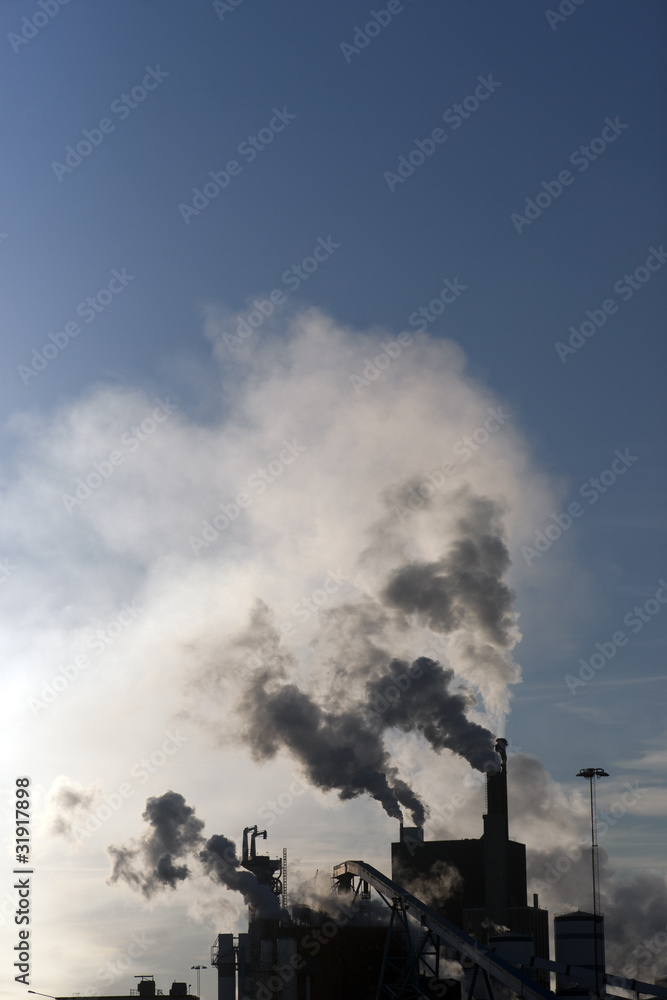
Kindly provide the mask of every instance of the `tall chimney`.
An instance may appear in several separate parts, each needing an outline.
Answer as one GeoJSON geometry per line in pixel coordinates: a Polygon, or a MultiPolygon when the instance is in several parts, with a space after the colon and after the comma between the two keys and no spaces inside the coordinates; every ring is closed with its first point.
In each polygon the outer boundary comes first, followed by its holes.
{"type": "Polygon", "coordinates": [[[487,815],[497,817],[498,827],[504,829],[505,839],[508,839],[508,808],[507,785],[507,757],[506,752],[507,740],[500,738],[495,742],[495,749],[501,758],[501,768],[498,772],[487,773],[487,815]]]}
{"type": "Polygon", "coordinates": [[[487,813],[483,816],[484,830],[484,858],[486,897],[485,901],[488,918],[498,925],[505,925],[507,921],[508,899],[508,843],[507,756],[506,752],[507,740],[498,737],[494,748],[501,758],[501,771],[487,774],[487,813]]]}

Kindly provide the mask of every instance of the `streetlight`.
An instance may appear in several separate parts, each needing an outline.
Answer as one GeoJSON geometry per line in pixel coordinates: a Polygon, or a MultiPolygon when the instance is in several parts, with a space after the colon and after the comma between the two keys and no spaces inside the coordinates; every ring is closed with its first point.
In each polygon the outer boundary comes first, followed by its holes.
{"type": "Polygon", "coordinates": [[[600,913],[599,868],[597,833],[596,790],[595,791],[596,779],[610,775],[602,768],[583,768],[575,775],[590,780],[592,864],[594,932],[595,992],[595,996],[599,998],[601,994],[601,976],[602,972],[601,939],[598,930],[598,924],[600,913]]]}
{"type": "Polygon", "coordinates": [[[190,968],[197,971],[197,997],[200,997],[200,970],[208,968],[206,966],[195,965],[190,968]]]}

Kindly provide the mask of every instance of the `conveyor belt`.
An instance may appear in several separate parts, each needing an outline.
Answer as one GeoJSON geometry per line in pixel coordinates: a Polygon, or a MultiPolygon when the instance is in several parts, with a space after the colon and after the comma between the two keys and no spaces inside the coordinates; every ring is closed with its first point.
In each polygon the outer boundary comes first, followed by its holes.
{"type": "Polygon", "coordinates": [[[513,990],[518,996],[539,1000],[554,1000],[555,994],[539,986],[531,976],[493,953],[489,948],[477,942],[393,881],[371,866],[361,861],[347,861],[334,867],[334,877],[351,874],[367,882],[383,895],[392,899],[401,898],[416,918],[446,944],[454,948],[499,982],[513,990]]]}
{"type": "MultiPolygon", "coordinates": [[[[544,959],[532,958],[530,965],[515,966],[502,959],[487,947],[477,942],[460,929],[376,869],[362,861],[347,861],[334,867],[333,872],[335,878],[349,873],[367,882],[385,897],[402,899],[416,917],[445,943],[457,950],[498,981],[509,987],[520,996],[544,1000],[553,1000],[555,994],[540,987],[529,974],[524,974],[519,970],[532,968],[554,971],[592,985],[593,981],[591,970],[575,968],[544,959]]],[[[667,988],[648,983],[605,974],[603,978],[607,985],[667,1000],[667,988]]]]}
{"type": "MultiPolygon", "coordinates": [[[[602,976],[605,985],[612,987],[621,988],[636,993],[643,994],[663,1000],[667,1000],[667,988],[637,980],[632,980],[607,973],[602,976]]],[[[591,970],[534,957],[529,963],[524,963],[522,968],[534,968],[556,972],[582,982],[595,983],[591,970]]]]}

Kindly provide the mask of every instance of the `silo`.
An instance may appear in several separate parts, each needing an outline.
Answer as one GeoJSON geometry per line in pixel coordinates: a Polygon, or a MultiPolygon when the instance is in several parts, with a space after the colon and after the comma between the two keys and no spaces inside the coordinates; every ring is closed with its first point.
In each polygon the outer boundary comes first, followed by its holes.
{"type": "Polygon", "coordinates": [[[590,971],[590,980],[582,981],[579,986],[575,980],[557,973],[556,982],[556,993],[562,995],[588,997],[595,981],[595,964],[596,940],[600,959],[600,972],[604,974],[604,927],[603,916],[599,914],[595,917],[592,913],[579,910],[559,915],[554,918],[555,948],[555,959],[558,964],[572,965],[590,971]]]}

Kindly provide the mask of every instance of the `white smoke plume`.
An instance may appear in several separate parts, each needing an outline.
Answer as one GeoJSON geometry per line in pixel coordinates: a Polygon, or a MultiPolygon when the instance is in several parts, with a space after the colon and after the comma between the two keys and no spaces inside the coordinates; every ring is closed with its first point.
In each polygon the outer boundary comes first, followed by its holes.
{"type": "Polygon", "coordinates": [[[73,842],[78,841],[77,828],[82,825],[89,816],[91,811],[102,802],[102,792],[99,785],[95,784],[85,787],[62,774],[55,779],[47,795],[44,823],[48,835],[59,836],[73,842]]]}

